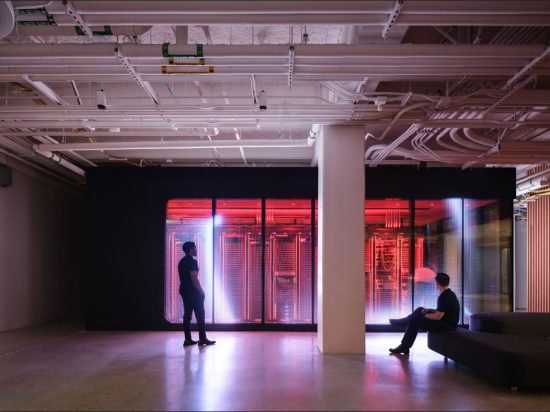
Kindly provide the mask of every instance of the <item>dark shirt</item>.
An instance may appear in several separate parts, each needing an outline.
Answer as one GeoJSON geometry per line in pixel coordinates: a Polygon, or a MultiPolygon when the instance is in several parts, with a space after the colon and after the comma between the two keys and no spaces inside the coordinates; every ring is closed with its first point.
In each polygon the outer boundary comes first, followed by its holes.
{"type": "Polygon", "coordinates": [[[440,320],[455,327],[457,326],[459,321],[460,305],[457,297],[455,293],[449,288],[448,288],[439,295],[437,302],[437,312],[443,312],[444,314],[440,320]]]}
{"type": "Polygon", "coordinates": [[[180,285],[179,292],[186,295],[193,294],[200,294],[193,284],[191,276],[191,271],[199,271],[198,262],[191,256],[186,256],[181,259],[178,265],[178,269],[180,280],[180,285]]]}

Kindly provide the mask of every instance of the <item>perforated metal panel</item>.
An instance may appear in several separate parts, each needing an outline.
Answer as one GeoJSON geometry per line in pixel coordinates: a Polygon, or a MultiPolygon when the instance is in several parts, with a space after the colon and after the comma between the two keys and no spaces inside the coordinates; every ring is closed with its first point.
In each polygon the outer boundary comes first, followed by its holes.
{"type": "Polygon", "coordinates": [[[406,315],[410,312],[411,304],[410,250],[410,218],[409,201],[401,199],[390,199],[386,200],[369,200],[365,202],[365,220],[366,224],[365,241],[365,319],[368,324],[387,324],[389,318],[401,317],[406,315]]]}
{"type": "Polygon", "coordinates": [[[212,320],[212,305],[211,294],[208,293],[212,288],[212,229],[213,231],[211,199],[187,199],[170,201],[167,206],[165,264],[165,319],[171,323],[182,323],[183,317],[183,306],[179,290],[180,283],[178,269],[179,262],[184,255],[182,248],[183,242],[192,241],[196,243],[198,252],[197,259],[199,267],[199,276],[202,287],[207,293],[207,298],[205,302],[206,320],[209,324],[212,320]]]}
{"type": "Polygon", "coordinates": [[[262,295],[261,246],[261,200],[257,199],[246,200],[220,199],[216,201],[215,234],[216,241],[215,258],[215,276],[214,280],[215,318],[215,323],[258,323],[262,321],[261,299],[262,295]]]}
{"type": "Polygon", "coordinates": [[[277,323],[312,323],[312,272],[311,259],[312,247],[311,224],[311,202],[306,200],[268,200],[266,202],[266,283],[265,288],[266,322],[277,323]]]}

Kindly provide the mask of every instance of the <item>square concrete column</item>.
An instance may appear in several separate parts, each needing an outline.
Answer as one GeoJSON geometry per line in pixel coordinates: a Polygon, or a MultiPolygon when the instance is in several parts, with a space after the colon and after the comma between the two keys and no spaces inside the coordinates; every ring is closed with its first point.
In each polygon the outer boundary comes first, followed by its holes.
{"type": "Polygon", "coordinates": [[[365,291],[364,264],[365,230],[364,211],[365,189],[364,140],[364,126],[348,125],[323,126],[316,146],[319,171],[318,180],[319,195],[318,266],[318,344],[321,351],[327,354],[365,354],[365,291]]]}

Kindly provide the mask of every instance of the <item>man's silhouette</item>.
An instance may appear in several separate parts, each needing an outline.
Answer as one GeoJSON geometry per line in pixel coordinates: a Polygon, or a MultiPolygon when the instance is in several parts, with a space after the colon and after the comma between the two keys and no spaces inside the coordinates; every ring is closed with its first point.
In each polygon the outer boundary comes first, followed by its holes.
{"type": "Polygon", "coordinates": [[[179,292],[182,297],[184,309],[183,322],[185,337],[184,346],[197,344],[202,345],[211,345],[217,343],[207,339],[205,329],[205,311],[204,306],[205,294],[201,286],[198,276],[199,268],[196,259],[194,258],[197,254],[196,246],[194,242],[185,242],[182,247],[185,255],[180,261],[178,267],[180,282],[180,287],[179,292]],[[199,331],[199,341],[193,341],[191,334],[191,318],[194,311],[199,331]]]}
{"type": "Polygon", "coordinates": [[[431,331],[437,331],[454,330],[458,325],[460,310],[460,305],[455,293],[449,288],[450,278],[446,273],[438,273],[435,277],[437,288],[440,292],[437,302],[437,309],[426,309],[422,307],[417,308],[414,312],[405,318],[399,319],[390,319],[391,325],[406,325],[407,329],[400,345],[395,348],[389,350],[394,353],[408,354],[416,338],[419,329],[431,331]]]}

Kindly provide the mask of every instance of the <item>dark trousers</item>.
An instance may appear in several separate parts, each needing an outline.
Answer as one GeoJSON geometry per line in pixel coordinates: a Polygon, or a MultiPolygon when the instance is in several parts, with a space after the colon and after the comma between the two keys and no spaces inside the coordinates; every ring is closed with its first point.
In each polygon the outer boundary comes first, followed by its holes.
{"type": "Polygon", "coordinates": [[[199,333],[199,339],[202,340],[206,339],[205,326],[205,322],[204,295],[196,294],[181,294],[183,301],[184,311],[183,320],[183,324],[185,336],[185,340],[191,340],[191,319],[194,311],[199,333]]]}
{"type": "Polygon", "coordinates": [[[411,314],[407,318],[409,322],[401,343],[408,348],[412,347],[420,329],[430,331],[437,331],[454,330],[455,327],[443,321],[426,319],[422,312],[423,308],[419,307],[411,314]]]}

